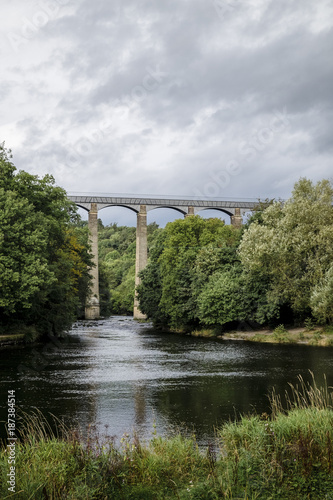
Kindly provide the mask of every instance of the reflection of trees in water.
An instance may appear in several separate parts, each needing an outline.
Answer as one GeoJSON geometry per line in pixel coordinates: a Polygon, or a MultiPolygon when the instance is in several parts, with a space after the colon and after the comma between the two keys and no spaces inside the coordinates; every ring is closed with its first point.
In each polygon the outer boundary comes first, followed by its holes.
{"type": "Polygon", "coordinates": [[[274,389],[284,399],[285,392],[289,387],[289,383],[296,384],[299,373],[307,381],[311,381],[311,376],[309,370],[313,371],[318,384],[322,384],[325,371],[329,382],[328,370],[330,354],[322,348],[316,348],[305,346],[269,346],[251,345],[250,353],[255,346],[262,355],[243,359],[237,375],[234,366],[223,366],[223,374],[207,377],[191,377],[179,381],[177,386],[174,382],[161,390],[155,392],[153,398],[157,411],[175,425],[181,425],[185,423],[190,429],[193,425],[198,433],[203,432],[230,419],[239,418],[241,414],[269,412],[269,397],[274,389]],[[229,375],[233,371],[235,375],[229,375]]]}
{"type": "Polygon", "coordinates": [[[176,388],[172,387],[156,394],[154,399],[158,410],[174,425],[180,425],[184,423],[190,427],[194,424],[196,431],[201,432],[208,427],[213,428],[214,425],[218,425],[225,421],[233,418],[241,413],[248,413],[250,408],[254,403],[258,403],[259,411],[267,411],[267,400],[261,397],[258,402],[259,395],[265,394],[267,387],[265,383],[252,384],[248,386],[244,384],[243,390],[240,390],[240,379],[216,377],[208,382],[196,379],[191,382],[176,388]]]}
{"type": "MultiPolygon", "coordinates": [[[[98,384],[90,381],[88,376],[82,383],[83,376],[76,377],[68,376],[71,363],[75,366],[75,370],[88,374],[91,368],[89,362],[85,363],[83,354],[78,357],[79,350],[84,346],[79,338],[70,337],[68,342],[59,339],[59,345],[50,349],[50,345],[36,346],[31,349],[13,349],[2,351],[0,377],[5,383],[1,384],[0,393],[1,401],[7,401],[7,390],[15,388],[17,406],[24,412],[31,414],[37,409],[44,415],[52,429],[54,425],[54,416],[70,428],[79,427],[85,435],[89,426],[97,421],[97,404],[98,384]]],[[[0,420],[5,420],[6,407],[0,407],[0,420]]],[[[0,436],[5,437],[5,431],[4,426],[0,426],[0,436]]]]}

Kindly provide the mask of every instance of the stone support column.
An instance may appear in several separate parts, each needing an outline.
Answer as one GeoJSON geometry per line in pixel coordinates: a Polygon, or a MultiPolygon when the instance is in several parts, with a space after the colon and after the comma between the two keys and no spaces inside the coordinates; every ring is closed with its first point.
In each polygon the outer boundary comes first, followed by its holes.
{"type": "MultiPolygon", "coordinates": [[[[145,268],[147,264],[147,214],[145,205],[141,205],[139,213],[137,215],[136,245],[136,257],[135,280],[135,289],[140,283],[139,272],[145,268]]],[[[134,309],[133,313],[134,319],[146,319],[146,316],[140,311],[139,307],[139,303],[137,295],[135,290],[134,305],[134,309]]]]}
{"type": "Polygon", "coordinates": [[[242,226],[243,222],[243,220],[241,214],[240,208],[235,208],[235,215],[231,216],[231,224],[235,227],[239,228],[242,226]]]}
{"type": "Polygon", "coordinates": [[[98,319],[100,315],[99,292],[99,285],[98,262],[98,212],[97,203],[91,203],[91,208],[89,212],[88,221],[89,235],[93,258],[94,267],[90,271],[93,279],[91,285],[90,294],[87,300],[85,310],[85,318],[91,320],[98,319]]]}
{"type": "Polygon", "coordinates": [[[188,211],[186,215],[185,213],[185,218],[196,214],[194,212],[194,208],[193,206],[189,206],[188,209],[188,211]]]}

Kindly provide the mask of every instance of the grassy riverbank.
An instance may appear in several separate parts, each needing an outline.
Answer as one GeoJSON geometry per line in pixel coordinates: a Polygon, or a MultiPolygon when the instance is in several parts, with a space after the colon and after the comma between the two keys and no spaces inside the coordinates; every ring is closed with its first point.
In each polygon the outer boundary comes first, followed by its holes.
{"type": "Polygon", "coordinates": [[[302,344],[314,346],[333,346],[333,325],[322,327],[312,326],[300,328],[285,328],[282,324],[273,330],[266,329],[256,330],[234,330],[225,332],[221,334],[213,330],[208,329],[193,331],[190,335],[198,337],[213,338],[228,340],[239,340],[266,343],[302,344]]]}
{"type": "Polygon", "coordinates": [[[120,447],[116,447],[112,439],[103,439],[91,435],[83,445],[77,433],[65,429],[59,423],[57,436],[51,433],[44,419],[38,414],[25,418],[25,423],[18,421],[17,426],[22,431],[22,437],[16,445],[16,493],[13,497],[7,489],[8,457],[2,448],[0,456],[0,497],[4,500],[8,498],[35,499],[140,499],[144,500],[187,499],[278,499],[282,500],[307,499],[321,500],[333,498],[333,423],[332,392],[325,387],[319,389],[315,383],[305,385],[300,377],[298,387],[291,389],[287,402],[287,410],[283,410],[279,397],[271,396],[271,415],[243,417],[240,421],[223,425],[216,433],[216,442],[203,451],[197,446],[195,437],[188,439],[179,435],[168,438],[161,438],[156,435],[147,443],[141,443],[136,436],[123,438],[120,447]]]}

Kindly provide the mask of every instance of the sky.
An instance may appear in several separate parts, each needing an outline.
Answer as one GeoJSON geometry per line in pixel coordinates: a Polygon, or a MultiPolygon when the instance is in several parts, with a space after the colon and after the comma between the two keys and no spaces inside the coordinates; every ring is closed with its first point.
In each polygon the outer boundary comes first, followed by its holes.
{"type": "MultiPolygon", "coordinates": [[[[333,177],[333,141],[332,137],[333,99],[333,0],[85,0],[13,0],[2,5],[1,41],[0,108],[0,141],[12,150],[14,164],[18,168],[40,176],[51,174],[68,193],[170,195],[238,199],[288,198],[300,176],[315,181],[333,177]]],[[[134,223],[135,214],[125,209],[108,209],[107,222],[134,223]]],[[[168,211],[163,216],[155,210],[148,221],[177,217],[168,211]]]]}

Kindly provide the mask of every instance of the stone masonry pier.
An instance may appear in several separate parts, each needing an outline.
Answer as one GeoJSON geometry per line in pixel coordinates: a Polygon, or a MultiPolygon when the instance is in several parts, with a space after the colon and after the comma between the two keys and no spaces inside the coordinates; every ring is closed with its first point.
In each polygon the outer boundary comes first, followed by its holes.
{"type": "MultiPolygon", "coordinates": [[[[92,250],[94,257],[94,267],[92,271],[93,280],[91,290],[91,294],[87,302],[85,312],[86,319],[97,319],[100,314],[98,268],[98,211],[108,207],[115,206],[125,207],[137,213],[136,248],[136,271],[135,286],[139,286],[140,280],[138,274],[147,265],[147,212],[159,208],[170,208],[176,210],[185,217],[195,215],[202,210],[213,209],[218,210],[230,216],[232,225],[239,228],[242,224],[242,216],[253,209],[258,203],[258,201],[234,201],[226,200],[202,199],[167,197],[129,197],[120,195],[108,196],[71,195],[67,197],[78,206],[88,211],[88,223],[92,250]]],[[[144,317],[139,308],[137,297],[135,294],[134,311],[134,318],[139,319],[144,317]]]]}

